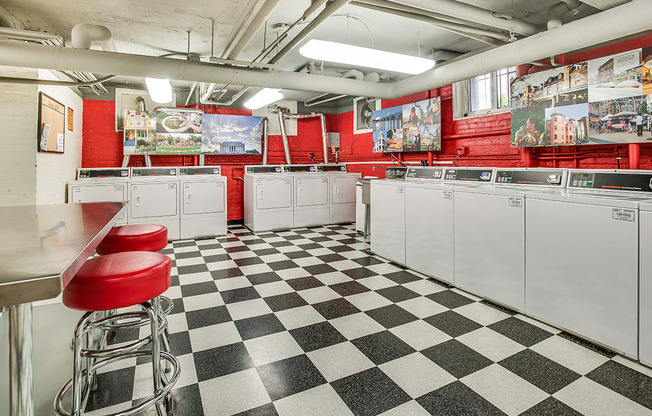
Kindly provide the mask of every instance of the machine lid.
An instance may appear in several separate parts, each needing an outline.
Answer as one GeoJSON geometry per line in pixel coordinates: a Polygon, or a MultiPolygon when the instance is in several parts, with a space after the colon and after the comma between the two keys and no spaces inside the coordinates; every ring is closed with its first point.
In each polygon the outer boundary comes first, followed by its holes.
{"type": "Polygon", "coordinates": [[[444,169],[435,167],[411,167],[407,169],[405,177],[407,181],[412,180],[433,180],[440,181],[442,178],[444,169]]]}
{"type": "Polygon", "coordinates": [[[129,168],[90,168],[86,169],[78,169],[78,179],[103,178],[111,179],[116,178],[129,178],[129,168]]]}
{"type": "Polygon", "coordinates": [[[250,166],[245,166],[245,174],[270,173],[283,173],[283,167],[279,165],[254,165],[250,166]]]}
{"type": "Polygon", "coordinates": [[[446,168],[444,175],[444,180],[457,183],[466,183],[471,182],[486,183],[490,183],[493,176],[493,168],[446,168]]]}
{"type": "Polygon", "coordinates": [[[633,172],[627,171],[593,171],[589,170],[583,171],[570,171],[568,180],[567,189],[572,191],[597,192],[603,193],[618,192],[635,193],[638,195],[647,195],[652,194],[652,171],[637,171],[633,172]]]}
{"type": "Polygon", "coordinates": [[[179,175],[182,176],[205,175],[221,175],[221,170],[220,166],[198,166],[196,167],[187,167],[179,168],[179,175]]]}
{"type": "Polygon", "coordinates": [[[565,185],[564,181],[565,177],[565,170],[561,169],[524,169],[496,169],[494,184],[509,187],[528,187],[535,186],[542,187],[544,186],[562,189],[565,185]]]}
{"type": "Polygon", "coordinates": [[[317,166],[318,172],[334,172],[336,171],[347,172],[347,166],[345,165],[319,165],[317,166]]]}
{"type": "Polygon", "coordinates": [[[164,177],[177,176],[177,168],[171,167],[146,167],[144,168],[131,168],[131,177],[164,177]]]}
{"type": "Polygon", "coordinates": [[[283,165],[284,172],[288,173],[299,172],[317,172],[317,169],[315,165],[285,165],[284,167],[283,165]]]}

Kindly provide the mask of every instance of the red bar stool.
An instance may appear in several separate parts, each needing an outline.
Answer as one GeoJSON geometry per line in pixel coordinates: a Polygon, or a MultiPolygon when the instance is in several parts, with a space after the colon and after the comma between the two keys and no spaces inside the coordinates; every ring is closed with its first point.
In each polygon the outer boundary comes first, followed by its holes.
{"type": "Polygon", "coordinates": [[[163,254],[150,252],[127,252],[111,254],[90,259],[84,264],[63,292],[63,302],[68,308],[87,311],[76,326],[73,343],[73,376],[61,389],[55,397],[54,412],[61,416],[77,416],[83,413],[82,402],[92,387],[95,370],[119,360],[141,356],[152,356],[153,395],[143,402],[115,415],[132,415],[156,404],[158,412],[172,413],[172,401],[169,393],[180,376],[180,366],[178,360],[168,352],[161,351],[160,339],[167,326],[166,318],[157,312],[149,301],[161,295],[170,285],[171,260],[163,254]],[[109,330],[118,319],[139,320],[147,318],[151,331],[151,335],[124,346],[99,349],[90,349],[94,330],[109,330]],[[128,307],[140,305],[143,310],[98,318],[97,312],[128,307]],[[62,400],[64,395],[72,387],[72,412],[63,409],[62,400]],[[161,358],[173,368],[169,378],[162,372],[161,358]],[[151,342],[151,350],[138,350],[151,342]]]}

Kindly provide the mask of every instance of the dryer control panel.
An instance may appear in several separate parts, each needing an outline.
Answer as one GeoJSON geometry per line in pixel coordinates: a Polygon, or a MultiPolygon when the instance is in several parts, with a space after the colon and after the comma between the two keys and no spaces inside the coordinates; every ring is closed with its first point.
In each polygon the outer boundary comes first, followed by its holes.
{"type": "Polygon", "coordinates": [[[283,167],[279,165],[256,165],[252,166],[246,166],[245,171],[246,174],[267,173],[283,173],[283,167]]]}
{"type": "Polygon", "coordinates": [[[319,165],[317,166],[318,172],[333,172],[338,171],[343,172],[347,172],[347,168],[346,165],[319,165]]]}
{"type": "Polygon", "coordinates": [[[129,177],[129,168],[93,168],[91,169],[78,169],[78,179],[103,178],[125,178],[129,177]]]}
{"type": "Polygon", "coordinates": [[[408,168],[406,176],[407,179],[418,179],[437,180],[441,180],[443,176],[443,168],[430,168],[425,167],[421,168],[408,168]]]}
{"type": "Polygon", "coordinates": [[[502,170],[498,169],[494,180],[496,184],[503,184],[513,186],[520,186],[518,185],[530,186],[534,185],[545,186],[563,187],[563,183],[564,171],[560,170],[554,170],[536,169],[528,170],[524,169],[506,170],[502,170]]]}
{"type": "Polygon", "coordinates": [[[299,172],[317,172],[317,167],[313,165],[286,165],[288,166],[283,166],[283,168],[284,172],[288,173],[299,172]]]}
{"type": "Polygon", "coordinates": [[[569,189],[588,189],[620,191],[652,193],[652,171],[648,172],[609,172],[573,171],[570,175],[568,186],[569,189]]]}
{"type": "Polygon", "coordinates": [[[202,166],[200,167],[187,167],[179,168],[179,175],[182,176],[205,175],[220,175],[221,171],[220,166],[202,166]]]}
{"type": "Polygon", "coordinates": [[[465,181],[486,182],[490,182],[493,176],[493,169],[458,169],[453,168],[449,169],[446,169],[444,179],[448,181],[465,181]]]}
{"type": "Polygon", "coordinates": [[[155,177],[166,176],[168,177],[173,176],[177,176],[177,168],[169,167],[149,167],[145,168],[131,168],[131,177],[155,177]]]}

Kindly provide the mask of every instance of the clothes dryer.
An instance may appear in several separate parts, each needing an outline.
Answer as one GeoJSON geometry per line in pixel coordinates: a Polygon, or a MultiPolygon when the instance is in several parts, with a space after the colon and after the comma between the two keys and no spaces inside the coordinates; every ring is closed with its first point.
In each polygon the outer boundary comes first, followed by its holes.
{"type": "Polygon", "coordinates": [[[318,172],[316,165],[287,165],[283,167],[286,174],[292,175],[294,180],[293,228],[330,224],[329,223],[330,208],[329,203],[329,175],[322,172],[318,172]]]}
{"type": "Polygon", "coordinates": [[[259,231],[288,229],[293,227],[293,202],[294,180],[292,175],[285,175],[281,165],[252,165],[245,167],[244,188],[244,216],[245,226],[254,231],[259,231]]]}
{"type": "Polygon", "coordinates": [[[526,312],[534,317],[552,324],[633,358],[638,357],[639,243],[639,203],[651,197],[652,171],[582,170],[570,170],[568,178],[566,195],[536,193],[527,196],[526,273],[526,312]]]}
{"type": "Polygon", "coordinates": [[[180,225],[180,233],[181,239],[225,235],[227,231],[227,184],[226,177],[222,176],[220,166],[195,166],[191,167],[179,167],[179,173],[181,200],[180,225]]]}
{"type": "Polygon", "coordinates": [[[168,228],[168,240],[177,240],[180,236],[179,184],[178,169],[174,167],[133,167],[129,181],[129,224],[138,224],[149,223],[158,224],[168,228]]]}
{"type": "MultiPolygon", "coordinates": [[[[68,203],[109,202],[128,202],[128,194],[127,185],[129,177],[129,168],[88,168],[86,169],[79,169],[77,175],[77,180],[68,182],[68,203]]],[[[117,220],[116,225],[127,225],[128,214],[126,209],[117,220]]]]}
{"type": "Polygon", "coordinates": [[[329,177],[329,224],[350,223],[355,221],[356,199],[356,186],[357,180],[361,178],[361,173],[348,172],[346,165],[319,165],[317,167],[319,172],[328,173],[329,177]]]}
{"type": "Polygon", "coordinates": [[[640,262],[639,275],[640,282],[639,305],[639,360],[648,366],[652,366],[652,254],[652,200],[648,200],[639,205],[640,216],[639,221],[639,234],[640,238],[639,251],[640,262]]]}

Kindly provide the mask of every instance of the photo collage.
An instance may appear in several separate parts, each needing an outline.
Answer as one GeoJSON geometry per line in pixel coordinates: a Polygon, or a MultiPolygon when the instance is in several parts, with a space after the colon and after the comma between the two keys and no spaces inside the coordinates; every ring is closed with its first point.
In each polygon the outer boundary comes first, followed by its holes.
{"type": "Polygon", "coordinates": [[[405,152],[434,151],[441,150],[441,105],[440,98],[439,97],[385,109],[373,111],[372,121],[373,141],[373,152],[381,153],[392,152],[405,152]]]}
{"type": "Polygon", "coordinates": [[[652,139],[650,128],[652,105],[652,64],[652,46],[616,54],[519,77],[512,81],[511,140],[513,147],[551,146],[645,142],[652,139]]]}

